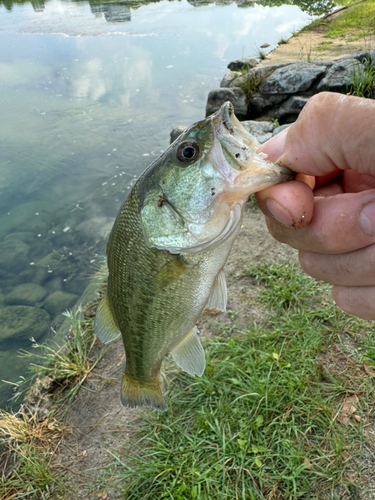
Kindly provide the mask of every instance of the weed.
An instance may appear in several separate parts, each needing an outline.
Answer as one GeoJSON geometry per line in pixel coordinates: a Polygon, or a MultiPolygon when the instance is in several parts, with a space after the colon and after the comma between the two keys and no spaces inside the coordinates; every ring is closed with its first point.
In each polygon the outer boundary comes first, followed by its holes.
{"type": "Polygon", "coordinates": [[[351,84],[349,90],[352,95],[360,97],[372,98],[374,94],[374,77],[375,73],[374,70],[374,66],[368,62],[367,67],[362,66],[358,65],[357,68],[354,68],[351,78],[351,84]]]}
{"type": "MultiPolygon", "coordinates": [[[[139,433],[138,446],[133,443],[121,454],[114,456],[112,478],[120,485],[127,485],[123,497],[129,500],[163,498],[180,499],[284,499],[336,497],[335,486],[339,484],[344,490],[350,483],[345,474],[354,468],[348,457],[354,457],[360,453],[363,441],[361,426],[358,422],[348,426],[341,425],[337,418],[338,399],[345,391],[340,379],[333,374],[322,383],[322,374],[317,361],[321,352],[344,330],[354,335],[367,329],[369,345],[374,346],[375,330],[373,325],[340,312],[327,299],[327,286],[311,279],[290,265],[250,266],[249,273],[262,289],[258,300],[268,306],[269,315],[261,326],[250,328],[240,336],[214,338],[206,344],[206,370],[202,378],[192,378],[182,372],[174,372],[168,397],[169,411],[162,414],[154,412],[144,413],[144,424],[139,433]],[[138,454],[129,465],[129,455],[134,457],[135,446],[138,454]]],[[[368,402],[375,387],[374,378],[364,377],[352,383],[352,390],[362,391],[368,402]]]]}
{"type": "Polygon", "coordinates": [[[52,472],[51,465],[51,460],[61,440],[64,428],[55,418],[47,416],[40,420],[37,414],[25,409],[14,414],[0,410],[0,434],[2,442],[6,444],[8,451],[7,455],[14,472],[8,477],[2,476],[0,483],[0,497],[4,500],[23,497],[29,495],[36,499],[44,499],[48,497],[50,492],[61,486],[59,481],[52,472]]]}
{"type": "MultiPolygon", "coordinates": [[[[241,88],[249,100],[257,91],[262,80],[259,78],[246,76],[244,79],[238,86],[241,88]]],[[[251,134],[251,129],[250,132],[251,134]]]]}
{"type": "Polygon", "coordinates": [[[36,358],[40,363],[34,362],[30,363],[30,370],[34,372],[38,377],[42,376],[46,377],[58,386],[58,392],[62,392],[58,403],[71,402],[86,379],[89,373],[92,371],[104,354],[103,350],[92,358],[92,352],[96,339],[95,335],[93,331],[92,321],[82,319],[83,313],[82,308],[78,307],[76,311],[68,311],[63,314],[70,320],[70,329],[67,341],[63,346],[53,345],[46,343],[40,345],[33,339],[33,348],[40,350],[42,352],[36,354],[25,351],[21,351],[22,356],[36,358]]]}
{"type": "Polygon", "coordinates": [[[278,43],[279,45],[286,44],[289,42],[289,38],[285,36],[283,36],[279,39],[278,43]]]}
{"type": "Polygon", "coordinates": [[[257,48],[256,51],[256,57],[261,60],[267,59],[266,58],[267,56],[265,51],[260,48],[257,48]]]}

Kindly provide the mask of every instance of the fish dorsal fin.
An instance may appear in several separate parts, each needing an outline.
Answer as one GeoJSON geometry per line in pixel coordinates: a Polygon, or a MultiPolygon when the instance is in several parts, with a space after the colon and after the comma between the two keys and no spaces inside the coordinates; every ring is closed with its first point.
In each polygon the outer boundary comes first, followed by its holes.
{"type": "Polygon", "coordinates": [[[225,275],[223,270],[221,270],[216,279],[214,283],[206,306],[210,309],[217,309],[221,311],[225,312],[226,308],[227,300],[227,287],[226,282],[225,275]]]}
{"type": "Polygon", "coordinates": [[[204,351],[197,333],[198,333],[197,327],[194,327],[184,338],[171,352],[173,358],[178,366],[191,375],[195,375],[202,376],[205,368],[205,358],[204,351]]]}
{"type": "Polygon", "coordinates": [[[103,298],[98,307],[94,323],[94,327],[95,333],[98,338],[102,343],[106,344],[111,342],[117,339],[122,335],[116,324],[111,310],[109,304],[108,295],[106,294],[103,298]]]}

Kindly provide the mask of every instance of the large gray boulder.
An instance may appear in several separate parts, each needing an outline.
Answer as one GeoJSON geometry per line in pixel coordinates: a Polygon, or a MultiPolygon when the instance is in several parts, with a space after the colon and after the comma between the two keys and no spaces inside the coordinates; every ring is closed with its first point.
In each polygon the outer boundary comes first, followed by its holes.
{"type": "Polygon", "coordinates": [[[276,69],[273,73],[262,82],[259,87],[259,92],[262,94],[292,94],[309,89],[318,78],[325,73],[326,67],[321,65],[305,62],[295,63],[276,69]]]}
{"type": "Polygon", "coordinates": [[[240,71],[248,69],[255,67],[258,63],[258,61],[254,59],[244,58],[243,58],[230,62],[227,66],[229,70],[234,71],[240,71]]]}
{"type": "Polygon", "coordinates": [[[0,243],[0,268],[5,269],[8,271],[18,271],[26,265],[27,261],[27,256],[29,249],[29,245],[20,240],[14,239],[10,239],[4,241],[0,243]]]}
{"type": "Polygon", "coordinates": [[[275,127],[274,123],[273,123],[269,121],[265,121],[245,120],[247,121],[242,121],[241,123],[244,127],[248,131],[257,138],[266,134],[271,133],[272,133],[275,127]]]}
{"type": "Polygon", "coordinates": [[[228,71],[224,76],[220,84],[220,87],[228,87],[232,86],[230,84],[236,79],[242,76],[242,73],[237,71],[228,71]]]}
{"type": "Polygon", "coordinates": [[[206,116],[210,115],[218,110],[221,106],[221,105],[227,101],[229,101],[233,104],[235,113],[238,118],[246,117],[247,111],[247,101],[245,93],[239,88],[218,88],[211,91],[208,96],[206,108],[206,116]]]}
{"type": "Polygon", "coordinates": [[[171,144],[188,128],[185,126],[181,126],[181,125],[173,128],[170,133],[170,144],[171,144]]]}
{"type": "Polygon", "coordinates": [[[44,307],[52,317],[54,317],[68,309],[74,305],[78,299],[78,295],[61,291],[55,291],[45,299],[44,307]]]}
{"type": "Polygon", "coordinates": [[[15,306],[7,306],[1,309],[0,310],[0,342],[5,341],[26,341],[32,337],[37,340],[43,336],[44,336],[48,329],[50,320],[50,316],[45,310],[34,307],[17,305],[15,306]]]}
{"type": "Polygon", "coordinates": [[[291,96],[281,105],[278,112],[280,118],[283,117],[288,116],[294,119],[298,116],[301,111],[308,101],[308,98],[300,96],[291,96]]]}
{"type": "Polygon", "coordinates": [[[364,72],[365,66],[356,59],[352,57],[341,59],[334,63],[328,70],[324,78],[320,82],[317,87],[318,91],[333,91],[340,92],[345,91],[350,88],[352,78],[355,71],[360,72],[364,72]]]}
{"type": "Polygon", "coordinates": [[[35,306],[39,307],[41,304],[47,293],[45,289],[37,284],[31,283],[24,283],[17,286],[7,295],[5,300],[8,305],[20,305],[35,306]]]}
{"type": "Polygon", "coordinates": [[[268,77],[276,70],[283,67],[291,65],[288,63],[282,63],[282,64],[263,67],[256,67],[249,70],[246,74],[235,79],[229,84],[229,87],[241,87],[250,83],[254,85],[260,84],[262,80],[266,79],[268,77]]]}

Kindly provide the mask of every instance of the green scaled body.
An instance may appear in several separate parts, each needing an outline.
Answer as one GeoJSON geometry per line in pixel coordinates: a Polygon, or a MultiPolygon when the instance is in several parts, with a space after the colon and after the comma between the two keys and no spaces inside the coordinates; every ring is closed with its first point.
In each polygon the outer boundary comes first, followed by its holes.
{"type": "Polygon", "coordinates": [[[240,226],[243,205],[250,193],[291,178],[291,172],[274,165],[255,153],[257,142],[240,124],[235,117],[230,103],[225,103],[217,113],[194,125],[175,141],[165,153],[140,176],[130,194],[121,207],[110,236],[107,248],[109,276],[107,292],[99,306],[95,322],[95,333],[104,344],[122,336],[126,355],[126,365],[122,385],[122,403],[128,407],[151,406],[161,411],[168,409],[163,395],[160,369],[164,358],[169,352],[181,368],[192,375],[202,375],[205,367],[204,354],[195,325],[205,306],[225,310],[226,302],[226,287],[223,268],[240,226]]]}

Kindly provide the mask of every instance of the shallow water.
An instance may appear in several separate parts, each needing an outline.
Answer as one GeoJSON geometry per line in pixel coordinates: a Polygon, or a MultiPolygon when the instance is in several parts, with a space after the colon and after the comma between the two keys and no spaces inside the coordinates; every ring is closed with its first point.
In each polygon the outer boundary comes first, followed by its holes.
{"type": "MultiPolygon", "coordinates": [[[[134,9],[130,3],[96,3],[53,0],[46,2],[0,3],[0,380],[16,381],[26,373],[28,361],[16,356],[20,348],[30,349],[30,336],[40,341],[53,335],[50,325],[57,329],[63,319],[62,310],[75,304],[86,288],[89,276],[97,270],[105,250],[105,238],[121,203],[135,178],[169,144],[169,132],[176,125],[186,125],[203,118],[208,91],[218,86],[229,62],[243,56],[255,56],[257,48],[264,43],[270,44],[269,50],[275,47],[278,41],[309,22],[311,14],[332,7],[332,3],[301,3],[302,9],[297,5],[243,4],[189,3],[185,0],[144,4],[134,9]]],[[[0,383],[0,407],[4,407],[13,390],[9,384],[0,383]]]]}

